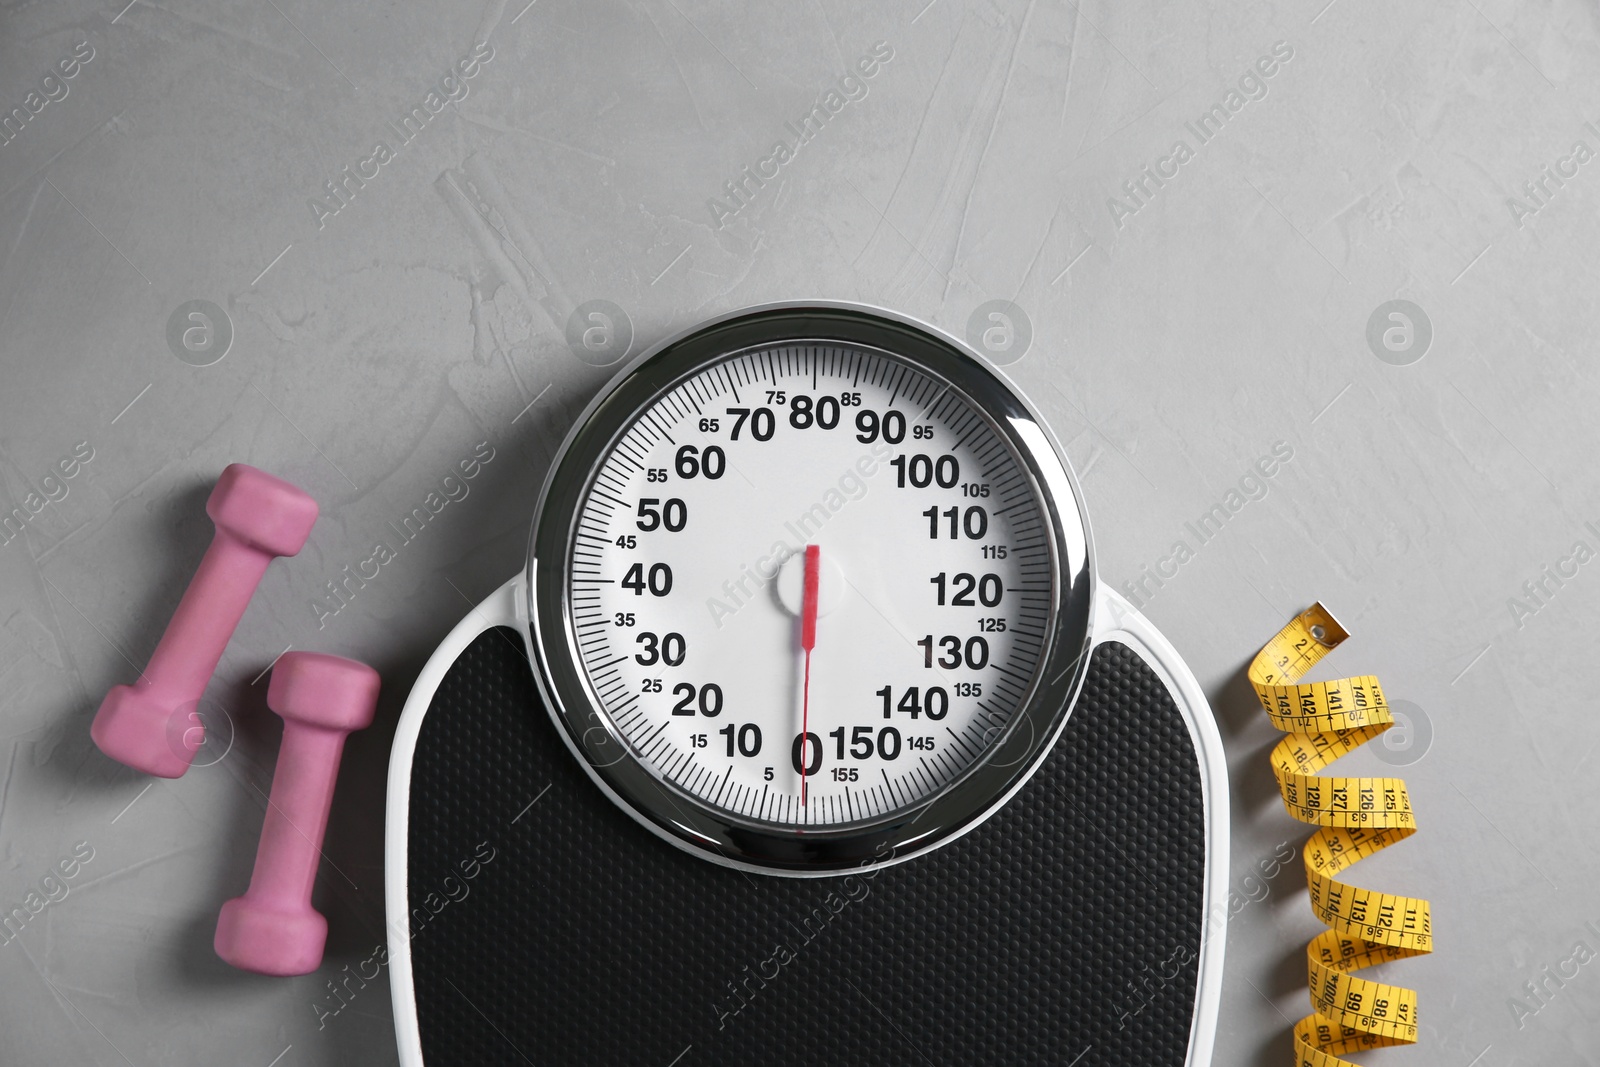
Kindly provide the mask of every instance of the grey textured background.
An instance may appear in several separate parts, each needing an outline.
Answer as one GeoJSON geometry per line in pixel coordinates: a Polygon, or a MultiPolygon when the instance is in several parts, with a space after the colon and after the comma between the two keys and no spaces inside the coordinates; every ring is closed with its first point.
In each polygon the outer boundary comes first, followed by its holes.
{"type": "MultiPolygon", "coordinates": [[[[1578,140],[1600,152],[1600,18],[1581,0],[990,3],[955,0],[747,5],[699,0],[376,5],[19,2],[0,10],[0,110],[11,110],[85,40],[95,56],[0,149],[0,509],[56,495],[0,553],[0,907],[13,908],[78,841],[95,850],[69,890],[0,950],[0,1063],[384,1064],[396,1058],[383,978],[327,1017],[328,981],[382,941],[382,792],[394,719],[421,662],[467,607],[520,567],[532,500],[552,448],[608,373],[574,358],[562,336],[574,305],[603,297],[627,309],[640,347],[711,314],[762,301],[822,296],[888,305],[959,333],[983,301],[1013,299],[1032,321],[1033,347],[1010,371],[1049,416],[1084,481],[1105,579],[1130,582],[1184,539],[1195,552],[1146,604],[1212,695],[1231,760],[1235,887],[1256,896],[1230,928],[1217,1064],[1287,1064],[1290,1021],[1305,1013],[1303,945],[1317,930],[1296,865],[1260,888],[1255,865],[1308,832],[1283,814],[1265,758],[1275,735],[1241,685],[1248,658],[1292,613],[1321,597],[1355,634],[1324,674],[1372,672],[1432,724],[1432,747],[1403,753],[1422,832],[1351,872],[1352,882],[1433,899],[1438,952],[1384,972],[1420,990],[1424,1049],[1372,1058],[1465,1066],[1595,1064],[1600,1043],[1600,963],[1531,1000],[1522,988],[1596,938],[1594,639],[1600,616],[1600,495],[1593,472],[1599,161],[1563,164],[1578,140]],[[209,948],[218,904],[246,885],[279,734],[258,676],[289,645],[365,658],[387,681],[378,723],[349,744],[316,897],[334,927],[319,974],[280,981],[233,972],[209,948]],[[104,690],[136,677],[212,532],[201,504],[228,461],[251,462],[305,486],[324,509],[307,549],[270,569],[211,685],[209,766],[153,783],[96,752],[87,727],[104,690]],[[708,205],[879,40],[895,57],[764,188],[719,227],[708,205]],[[483,440],[494,461],[335,616],[319,618],[318,597],[483,440]],[[1432,321],[1432,347],[1408,367],[1379,360],[1365,340],[1369,314],[1396,297],[1415,301],[1432,321]],[[168,315],[196,298],[223,307],[235,335],[224,359],[196,368],[168,349],[168,315]],[[1294,457],[1204,546],[1185,530],[1280,440],[1294,457]],[[479,41],[494,55],[410,144],[389,127],[479,41]],[[1281,40],[1293,55],[1206,145],[1186,129],[1281,40]],[[395,156],[321,224],[309,201],[382,140],[395,156]],[[1182,138],[1194,155],[1141,205],[1121,190],[1182,138]],[[1531,601],[1521,587],[1576,552],[1576,575],[1531,601]],[[1522,189],[1549,166],[1578,171],[1534,200],[1522,189]],[[43,480],[78,445],[94,454],[69,480],[43,480]]],[[[1346,775],[1389,769],[1366,750],[1337,766],[1346,775]]]]}

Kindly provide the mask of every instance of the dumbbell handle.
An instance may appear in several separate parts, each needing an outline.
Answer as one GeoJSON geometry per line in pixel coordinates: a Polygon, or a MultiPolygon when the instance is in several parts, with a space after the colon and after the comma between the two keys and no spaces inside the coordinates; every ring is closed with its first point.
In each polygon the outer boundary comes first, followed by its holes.
{"type": "Polygon", "coordinates": [[[254,869],[246,896],[283,905],[291,903],[308,906],[318,866],[346,733],[314,725],[286,720],[254,869]]]}
{"type": "Polygon", "coordinates": [[[192,578],[150,660],[139,683],[160,693],[172,707],[199,700],[217,667],[222,654],[274,555],[244,542],[226,530],[219,528],[192,578]]]}

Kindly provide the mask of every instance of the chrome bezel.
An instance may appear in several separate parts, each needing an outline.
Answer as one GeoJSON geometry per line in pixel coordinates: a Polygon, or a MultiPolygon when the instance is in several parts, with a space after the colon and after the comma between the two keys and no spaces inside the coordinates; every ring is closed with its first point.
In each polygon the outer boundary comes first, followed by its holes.
{"type": "Polygon", "coordinates": [[[736,312],[664,342],[632,361],[585,409],[555,457],[540,498],[531,535],[525,587],[529,621],[525,633],[536,679],[558,732],[599,788],[640,824],[680,848],[723,865],[775,874],[815,877],[902,861],[953,840],[998,810],[1029,778],[1053,745],[1069,715],[1086,672],[1093,593],[1092,547],[1080,493],[1064,456],[1040,418],[1004,376],[960,343],[922,323],[862,305],[810,302],[768,306],[736,312]],[[882,352],[949,384],[990,420],[1031,479],[1052,549],[1052,612],[1047,641],[1034,677],[1002,734],[965,772],[930,796],[876,819],[797,830],[794,826],[755,821],[714,807],[665,780],[639,758],[599,705],[578,657],[567,598],[569,569],[578,510],[601,459],[645,407],[708,364],[753,348],[798,341],[839,343],[882,352]]]}

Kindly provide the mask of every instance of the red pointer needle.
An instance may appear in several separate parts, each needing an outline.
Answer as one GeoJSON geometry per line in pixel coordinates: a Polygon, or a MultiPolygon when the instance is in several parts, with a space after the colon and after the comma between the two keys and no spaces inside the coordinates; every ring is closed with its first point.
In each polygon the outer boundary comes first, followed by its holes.
{"type": "Polygon", "coordinates": [[[807,775],[809,731],[808,723],[809,711],[809,688],[811,653],[815,645],[820,579],[820,547],[816,545],[807,545],[805,552],[802,607],[801,612],[801,647],[804,652],[804,666],[802,732],[800,754],[802,785],[802,805],[807,804],[807,775]]]}

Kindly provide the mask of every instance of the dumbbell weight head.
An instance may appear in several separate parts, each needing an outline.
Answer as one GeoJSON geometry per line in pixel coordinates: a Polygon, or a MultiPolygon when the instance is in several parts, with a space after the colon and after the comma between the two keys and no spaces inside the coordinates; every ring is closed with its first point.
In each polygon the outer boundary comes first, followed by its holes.
{"type": "Polygon", "coordinates": [[[256,899],[247,894],[226,901],[219,912],[213,948],[221,959],[239,969],[276,977],[288,977],[312,973],[320,966],[327,938],[328,923],[321,913],[310,907],[299,908],[278,902],[256,899]]]}
{"type": "Polygon", "coordinates": [[[273,556],[294,556],[306,542],[319,512],[315,501],[293,484],[251,466],[235,463],[224,469],[207,501],[206,510],[218,529],[225,530],[240,542],[273,556]]]}
{"type": "Polygon", "coordinates": [[[362,729],[372,723],[381,678],[374,669],[357,661],[333,655],[309,652],[285,653],[273,667],[267,694],[268,706],[287,722],[294,722],[343,734],[362,729]]]}

